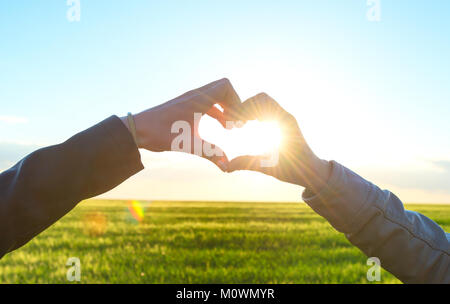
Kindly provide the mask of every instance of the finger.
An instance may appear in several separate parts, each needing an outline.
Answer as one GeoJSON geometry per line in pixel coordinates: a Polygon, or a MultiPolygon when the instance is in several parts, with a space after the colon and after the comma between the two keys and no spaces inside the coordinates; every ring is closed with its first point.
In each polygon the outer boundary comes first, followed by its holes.
{"type": "Polygon", "coordinates": [[[245,121],[257,119],[258,120],[276,120],[283,132],[283,138],[288,139],[297,137],[299,133],[299,127],[296,120],[293,115],[292,115],[282,108],[275,100],[265,93],[261,93],[251,98],[250,98],[242,103],[241,108],[240,119],[245,121]]]}
{"type": "Polygon", "coordinates": [[[228,164],[228,168],[227,172],[233,172],[239,170],[244,170],[261,171],[261,157],[259,156],[253,156],[247,155],[245,156],[239,156],[231,160],[228,164]]]}
{"type": "Polygon", "coordinates": [[[219,147],[207,141],[201,139],[202,147],[202,153],[201,157],[202,157],[211,161],[212,162],[220,169],[224,172],[227,172],[229,163],[228,159],[224,151],[219,147]]]}
{"type": "Polygon", "coordinates": [[[223,88],[223,95],[219,103],[223,107],[225,119],[229,121],[236,121],[238,113],[239,113],[239,109],[242,103],[240,98],[231,83],[227,78],[221,80],[223,88]]]}
{"type": "Polygon", "coordinates": [[[226,128],[226,120],[223,112],[222,112],[217,108],[214,106],[212,106],[206,113],[206,114],[215,119],[220,123],[221,123],[224,128],[226,128]]]}
{"type": "Polygon", "coordinates": [[[251,120],[256,119],[260,120],[273,119],[281,119],[289,115],[275,100],[265,93],[262,93],[250,98],[243,102],[240,108],[240,114],[239,118],[246,120],[251,120]]]}
{"type": "Polygon", "coordinates": [[[233,121],[235,120],[235,116],[238,112],[241,101],[238,95],[234,89],[231,83],[227,78],[223,78],[193,91],[190,96],[196,98],[193,98],[194,102],[202,109],[203,113],[208,112],[210,108],[216,104],[220,104],[224,110],[223,114],[226,120],[233,121]],[[196,93],[196,96],[192,95],[196,93]]]}

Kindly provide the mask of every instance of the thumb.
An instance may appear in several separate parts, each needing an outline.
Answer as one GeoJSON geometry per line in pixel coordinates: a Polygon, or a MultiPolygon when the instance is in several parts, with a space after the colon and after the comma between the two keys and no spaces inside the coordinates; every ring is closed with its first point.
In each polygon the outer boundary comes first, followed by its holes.
{"type": "Polygon", "coordinates": [[[247,155],[243,156],[239,156],[231,160],[228,164],[228,168],[227,172],[233,172],[239,170],[249,170],[258,171],[262,172],[261,161],[261,156],[254,156],[247,155]]]}

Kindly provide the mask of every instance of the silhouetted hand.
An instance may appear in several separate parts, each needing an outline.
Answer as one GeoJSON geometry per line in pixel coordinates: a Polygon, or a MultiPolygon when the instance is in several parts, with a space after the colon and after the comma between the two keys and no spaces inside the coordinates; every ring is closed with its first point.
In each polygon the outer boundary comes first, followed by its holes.
{"type": "MultiPolygon", "coordinates": [[[[198,132],[198,127],[201,116],[207,114],[216,119],[225,127],[227,121],[234,121],[237,110],[241,103],[240,99],[228,79],[222,79],[188,92],[170,101],[135,115],[134,114],[137,136],[137,144],[139,148],[143,148],[154,152],[173,151],[174,143],[177,144],[176,151],[180,151],[195,154],[203,157],[211,161],[225,172],[228,160],[224,152],[218,147],[201,139],[198,132]],[[180,130],[187,123],[190,129],[190,142],[184,141],[179,147],[176,140],[180,130]],[[222,112],[213,105],[218,104],[225,110],[222,112]]],[[[129,127],[127,121],[126,116],[121,120],[129,127]]]]}
{"type": "Polygon", "coordinates": [[[315,155],[306,142],[300,130],[296,120],[291,114],[287,112],[273,99],[265,93],[261,93],[243,102],[240,108],[240,113],[239,118],[244,121],[251,120],[276,120],[281,128],[282,138],[278,153],[278,157],[274,159],[268,160],[266,156],[239,156],[229,162],[228,168],[228,172],[232,172],[238,170],[251,170],[261,172],[283,181],[303,186],[311,189],[317,191],[326,184],[329,174],[329,167],[328,162],[321,160],[315,155]]]}

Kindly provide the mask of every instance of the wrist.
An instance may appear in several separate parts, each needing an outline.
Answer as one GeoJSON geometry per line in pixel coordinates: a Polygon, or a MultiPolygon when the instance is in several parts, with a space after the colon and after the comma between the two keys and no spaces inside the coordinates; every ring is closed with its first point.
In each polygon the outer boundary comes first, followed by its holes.
{"type": "Polygon", "coordinates": [[[315,155],[312,151],[308,149],[310,153],[305,153],[308,155],[303,155],[300,164],[297,169],[299,173],[298,176],[297,184],[310,190],[314,192],[317,192],[327,185],[328,181],[331,171],[331,167],[328,161],[321,159],[315,155]]]}
{"type": "MultiPolygon", "coordinates": [[[[150,109],[133,115],[133,119],[135,128],[136,144],[138,148],[158,152],[168,151],[170,149],[170,145],[167,144],[167,138],[169,138],[169,135],[163,133],[168,129],[170,133],[170,128],[164,127],[161,126],[161,113],[152,109],[150,109]]],[[[131,126],[129,126],[128,117],[122,117],[121,120],[132,134],[131,126]]]]}
{"type": "Polygon", "coordinates": [[[130,134],[133,138],[133,140],[138,148],[143,148],[142,144],[142,137],[138,136],[139,132],[138,132],[135,120],[135,115],[132,115],[131,118],[133,120],[132,124],[134,124],[134,127],[130,125],[129,116],[120,117],[120,118],[122,122],[126,127],[130,133],[130,134]]]}
{"type": "Polygon", "coordinates": [[[311,160],[310,169],[311,173],[309,177],[306,182],[305,187],[315,192],[318,192],[327,185],[328,181],[331,171],[331,167],[329,162],[325,160],[321,159],[314,155],[313,159],[311,160]]]}
{"type": "Polygon", "coordinates": [[[150,109],[134,115],[134,120],[136,131],[136,135],[139,149],[141,148],[156,152],[161,152],[167,150],[164,144],[164,140],[167,136],[165,133],[167,128],[162,127],[160,122],[162,114],[152,109],[150,109]]]}

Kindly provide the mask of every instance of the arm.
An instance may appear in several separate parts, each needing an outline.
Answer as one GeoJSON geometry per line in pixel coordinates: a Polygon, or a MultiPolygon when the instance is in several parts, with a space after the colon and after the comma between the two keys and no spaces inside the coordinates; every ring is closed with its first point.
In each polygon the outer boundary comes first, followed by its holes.
{"type": "Polygon", "coordinates": [[[20,247],[44,230],[76,206],[79,201],[101,194],[113,188],[143,168],[138,150],[131,135],[118,117],[113,116],[100,123],[78,134],[61,144],[41,149],[30,154],[10,169],[0,174],[0,257],[7,253],[20,247]]]}
{"type": "Polygon", "coordinates": [[[138,148],[143,148],[155,152],[171,151],[173,139],[178,135],[172,132],[172,127],[175,122],[183,122],[189,126],[188,139],[200,144],[200,152],[192,144],[190,149],[182,149],[183,152],[196,154],[212,162],[224,170],[228,162],[226,155],[216,146],[213,153],[203,153],[203,148],[213,146],[201,139],[198,133],[198,121],[194,119],[207,113],[225,126],[226,120],[232,119],[237,107],[242,103],[228,79],[222,79],[188,92],[159,106],[145,111],[134,116],[137,134],[137,145],[129,131],[126,119],[113,116],[93,127],[74,136],[62,144],[41,149],[27,156],[12,168],[0,174],[0,259],[7,253],[20,247],[58,220],[76,206],[80,201],[103,193],[117,186],[131,176],[143,169],[138,148]],[[223,113],[213,106],[220,103],[224,109],[223,113]]]}
{"type": "Polygon", "coordinates": [[[378,257],[383,267],[405,283],[450,283],[450,234],[446,234],[435,222],[421,214],[404,209],[401,201],[391,192],[382,190],[336,162],[330,162],[331,170],[331,175],[327,185],[316,194],[306,188],[303,194],[303,198],[307,204],[319,214],[328,220],[335,229],[344,233],[348,240],[357,247],[369,257],[378,257]]]}
{"type": "Polygon", "coordinates": [[[229,164],[229,172],[236,170],[255,170],[275,177],[281,180],[306,187],[303,198],[312,209],[329,221],[334,228],[344,233],[350,242],[362,250],[366,255],[379,258],[383,267],[404,282],[450,283],[450,235],[445,233],[438,225],[428,218],[418,213],[404,210],[402,203],[396,196],[388,191],[384,191],[337,163],[320,160],[307,145],[294,117],[281,108],[274,100],[265,94],[260,94],[242,103],[244,119],[276,119],[280,122],[284,137],[279,153],[279,162],[272,167],[261,167],[260,157],[244,156],[231,160],[229,164]]]}

